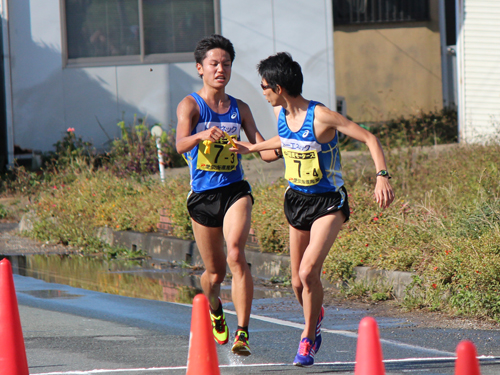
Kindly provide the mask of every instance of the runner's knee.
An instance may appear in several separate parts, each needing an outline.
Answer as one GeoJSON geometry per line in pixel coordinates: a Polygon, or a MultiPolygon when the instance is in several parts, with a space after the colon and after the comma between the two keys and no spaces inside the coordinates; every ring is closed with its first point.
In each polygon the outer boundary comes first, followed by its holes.
{"type": "Polygon", "coordinates": [[[321,281],[318,273],[311,267],[301,267],[299,271],[299,277],[301,282],[303,286],[310,287],[311,287],[317,284],[318,282],[321,283],[321,281]]]}
{"type": "Polygon", "coordinates": [[[294,277],[293,276],[291,282],[293,289],[298,291],[301,292],[303,288],[303,285],[301,280],[299,276],[298,275],[294,277]]]}
{"type": "Polygon", "coordinates": [[[207,273],[210,284],[214,285],[221,284],[224,280],[226,274],[226,270],[221,268],[221,269],[215,272],[209,273],[208,274],[207,273]]]}
{"type": "Polygon", "coordinates": [[[238,249],[239,248],[233,247],[229,247],[228,245],[227,254],[227,262],[230,267],[230,268],[237,267],[245,267],[247,266],[246,259],[243,252],[238,249]]]}

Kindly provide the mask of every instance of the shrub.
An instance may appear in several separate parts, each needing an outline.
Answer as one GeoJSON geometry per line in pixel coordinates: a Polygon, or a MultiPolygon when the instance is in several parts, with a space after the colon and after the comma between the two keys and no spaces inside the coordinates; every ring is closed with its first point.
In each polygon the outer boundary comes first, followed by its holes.
{"type": "MultiPolygon", "coordinates": [[[[136,125],[136,119],[130,127],[126,126],[124,121],[119,122],[118,126],[121,130],[121,138],[113,140],[111,150],[107,153],[104,164],[104,167],[112,171],[115,175],[124,177],[133,175],[140,176],[146,176],[159,172],[158,152],[156,142],[144,120],[140,120],[140,123],[136,125]]],[[[184,164],[181,156],[177,154],[175,147],[175,133],[172,129],[162,133],[160,141],[163,156],[163,160],[166,168],[178,167],[184,164]]]]}
{"type": "Polygon", "coordinates": [[[190,190],[189,179],[188,177],[182,177],[180,178],[172,179],[168,180],[165,194],[162,198],[162,208],[165,208],[170,214],[170,219],[173,224],[173,236],[184,239],[194,239],[191,220],[186,207],[187,195],[190,190]]]}
{"type": "Polygon", "coordinates": [[[283,197],[287,183],[283,178],[278,181],[268,186],[255,186],[253,193],[255,201],[252,213],[252,227],[255,231],[260,246],[263,252],[285,253],[289,253],[289,239],[288,235],[289,229],[288,223],[283,212],[283,197]]]}
{"type": "MultiPolygon", "coordinates": [[[[458,132],[457,111],[450,108],[443,109],[426,113],[421,111],[417,114],[411,115],[407,117],[402,116],[398,118],[378,123],[366,124],[359,124],[363,127],[370,131],[378,137],[386,150],[404,147],[427,146],[441,144],[457,143],[458,139],[458,132]]],[[[345,150],[354,150],[365,147],[347,137],[342,137],[342,141],[341,148],[345,150]]]]}
{"type": "Polygon", "coordinates": [[[43,157],[45,166],[46,164],[50,169],[57,168],[63,169],[65,168],[72,167],[75,162],[78,161],[90,164],[93,159],[93,153],[92,143],[85,141],[80,137],[76,136],[74,128],[68,128],[63,137],[62,140],[58,141],[54,144],[55,152],[50,152],[43,157]]]}
{"type": "Polygon", "coordinates": [[[427,113],[421,112],[418,114],[409,116],[409,118],[402,117],[372,126],[371,131],[380,139],[384,141],[384,146],[388,149],[399,147],[418,146],[426,146],[439,144],[456,143],[458,139],[457,115],[457,111],[453,109],[445,108],[441,110],[427,113]]]}
{"type": "Polygon", "coordinates": [[[3,219],[7,217],[8,216],[8,212],[5,207],[1,204],[0,205],[0,219],[3,219]]]}

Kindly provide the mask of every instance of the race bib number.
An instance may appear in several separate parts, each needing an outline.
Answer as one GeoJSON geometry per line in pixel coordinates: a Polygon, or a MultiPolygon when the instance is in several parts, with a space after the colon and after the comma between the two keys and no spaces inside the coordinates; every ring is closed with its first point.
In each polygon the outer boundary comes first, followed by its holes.
{"type": "Polygon", "coordinates": [[[309,186],[317,184],[322,179],[322,174],[319,163],[318,154],[316,150],[306,151],[295,151],[283,148],[283,155],[285,162],[285,178],[292,183],[296,185],[309,186]]]}
{"type": "MultiPolygon", "coordinates": [[[[218,142],[214,142],[207,146],[202,142],[199,143],[197,162],[197,169],[215,172],[229,172],[235,170],[238,163],[237,155],[229,150],[231,146],[227,139],[221,138],[218,142]]],[[[237,138],[235,136],[231,138],[237,138]]]]}

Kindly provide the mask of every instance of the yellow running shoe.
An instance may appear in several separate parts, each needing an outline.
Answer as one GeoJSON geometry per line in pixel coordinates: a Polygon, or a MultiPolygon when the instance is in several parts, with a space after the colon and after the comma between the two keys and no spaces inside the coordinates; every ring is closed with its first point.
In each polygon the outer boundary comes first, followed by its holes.
{"type": "Polygon", "coordinates": [[[251,352],[248,341],[248,335],[245,331],[241,330],[236,331],[236,335],[232,348],[232,352],[237,355],[246,356],[252,355],[251,354],[251,352]]]}
{"type": "MultiPolygon", "coordinates": [[[[210,316],[212,324],[214,338],[217,343],[221,345],[227,344],[229,340],[229,331],[226,323],[224,311],[220,317],[218,317],[212,314],[210,310],[210,316]]],[[[219,303],[223,304],[222,303],[219,297],[219,303]]]]}

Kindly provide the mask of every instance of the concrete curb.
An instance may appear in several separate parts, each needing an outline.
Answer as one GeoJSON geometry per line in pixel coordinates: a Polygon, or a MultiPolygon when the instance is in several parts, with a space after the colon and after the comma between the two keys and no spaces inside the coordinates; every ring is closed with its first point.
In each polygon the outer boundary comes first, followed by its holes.
{"type": "MultiPolygon", "coordinates": [[[[119,246],[135,250],[144,250],[153,260],[162,261],[184,261],[192,265],[198,265],[203,263],[197,246],[195,241],[189,240],[183,240],[156,233],[144,233],[129,231],[114,231],[109,228],[100,228],[97,236],[110,245],[119,246]]],[[[252,275],[263,278],[268,278],[288,275],[290,262],[288,257],[278,255],[269,253],[262,253],[257,249],[248,245],[245,250],[247,261],[251,268],[252,275]]]]}
{"type": "Polygon", "coordinates": [[[407,287],[413,280],[413,274],[409,272],[379,270],[375,270],[368,267],[355,267],[354,270],[356,281],[366,282],[368,284],[379,284],[388,287],[392,287],[392,292],[398,300],[404,299],[407,287]]]}
{"type": "MultiPolygon", "coordinates": [[[[143,250],[155,261],[184,261],[192,265],[203,264],[195,241],[189,240],[184,240],[157,233],[144,233],[129,231],[114,231],[110,228],[105,227],[98,230],[98,237],[110,245],[120,246],[134,250],[143,250]]],[[[288,256],[261,252],[253,246],[247,246],[245,250],[247,261],[250,265],[253,276],[268,279],[272,277],[289,276],[290,261],[288,256]]],[[[406,288],[413,280],[412,273],[407,272],[380,270],[374,270],[368,267],[354,267],[356,281],[371,284],[378,284],[388,287],[392,287],[392,292],[397,299],[403,299],[406,294],[406,288]]],[[[332,286],[327,280],[322,280],[325,287],[332,286]]]]}

